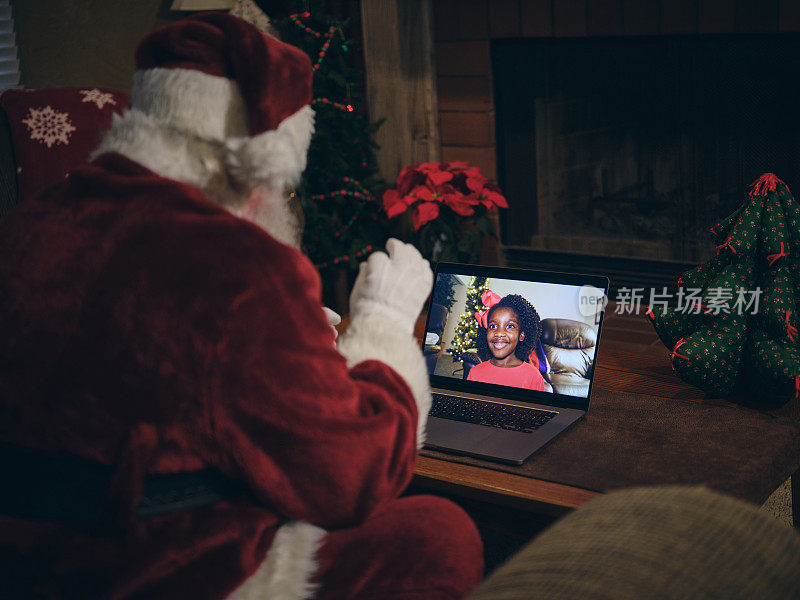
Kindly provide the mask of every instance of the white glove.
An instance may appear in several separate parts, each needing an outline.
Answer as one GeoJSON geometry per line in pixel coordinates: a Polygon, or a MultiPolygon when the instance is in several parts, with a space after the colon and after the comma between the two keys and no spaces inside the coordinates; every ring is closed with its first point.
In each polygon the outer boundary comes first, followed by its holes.
{"type": "Polygon", "coordinates": [[[368,316],[378,316],[394,322],[403,330],[412,333],[414,325],[431,290],[433,279],[428,261],[424,259],[415,247],[392,238],[386,244],[387,253],[375,252],[362,264],[350,297],[350,308],[353,319],[368,316]]]}
{"type": "Polygon", "coordinates": [[[331,309],[327,307],[323,306],[323,310],[326,316],[328,322],[334,332],[335,338],[338,337],[338,331],[335,326],[341,323],[341,316],[331,309]]]}

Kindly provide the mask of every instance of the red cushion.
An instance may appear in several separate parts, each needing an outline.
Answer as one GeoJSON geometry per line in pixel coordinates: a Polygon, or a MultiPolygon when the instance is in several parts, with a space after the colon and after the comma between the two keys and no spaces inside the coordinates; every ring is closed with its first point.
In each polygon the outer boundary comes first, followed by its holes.
{"type": "Polygon", "coordinates": [[[17,168],[18,202],[23,202],[65,177],[68,172],[87,161],[90,153],[99,143],[102,132],[109,127],[114,112],[119,113],[128,106],[127,96],[119,92],[102,88],[58,88],[37,90],[8,90],[0,96],[0,105],[5,111],[9,120],[17,168]]]}

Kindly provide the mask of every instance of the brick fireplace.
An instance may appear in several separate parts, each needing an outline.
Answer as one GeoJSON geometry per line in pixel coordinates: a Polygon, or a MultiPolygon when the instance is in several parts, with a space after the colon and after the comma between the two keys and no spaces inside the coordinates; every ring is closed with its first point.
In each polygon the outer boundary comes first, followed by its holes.
{"type": "Polygon", "coordinates": [[[502,224],[507,254],[518,250],[628,257],[691,264],[705,259],[714,249],[704,229],[739,205],[747,184],[765,170],[774,171],[791,185],[800,185],[800,85],[800,1],[783,0],[436,0],[433,8],[441,151],[442,160],[469,160],[502,185],[512,206],[502,224]]]}

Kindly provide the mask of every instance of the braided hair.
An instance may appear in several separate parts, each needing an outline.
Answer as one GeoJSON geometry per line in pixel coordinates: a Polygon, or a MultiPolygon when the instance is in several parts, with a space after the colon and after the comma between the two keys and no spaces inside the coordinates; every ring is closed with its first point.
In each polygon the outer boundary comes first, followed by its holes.
{"type": "MultiPolygon", "coordinates": [[[[514,352],[515,356],[524,362],[527,362],[541,335],[541,321],[538,312],[525,298],[516,294],[511,294],[502,298],[499,302],[489,309],[487,316],[487,322],[491,319],[494,312],[497,308],[507,307],[514,311],[517,315],[520,332],[525,334],[524,339],[518,342],[514,352]]],[[[479,325],[477,337],[477,352],[482,361],[488,360],[492,355],[487,340],[487,328],[479,325]]]]}

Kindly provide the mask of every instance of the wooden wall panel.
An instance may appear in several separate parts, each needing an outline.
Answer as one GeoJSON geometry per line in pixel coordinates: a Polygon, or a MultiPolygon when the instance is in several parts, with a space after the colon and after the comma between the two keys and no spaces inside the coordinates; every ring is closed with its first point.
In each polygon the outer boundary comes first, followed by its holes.
{"type": "Polygon", "coordinates": [[[442,145],[489,147],[495,145],[494,128],[494,115],[490,112],[440,112],[440,137],[442,145]]]}
{"type": "Polygon", "coordinates": [[[552,23],[553,21],[552,0],[520,0],[521,20],[521,28],[523,37],[548,37],[553,35],[552,23]]]}
{"type": "Polygon", "coordinates": [[[459,33],[458,8],[459,4],[459,0],[433,0],[434,38],[437,41],[449,41],[458,39],[459,33]]]}
{"type": "Polygon", "coordinates": [[[458,21],[459,25],[458,34],[459,39],[464,40],[475,40],[488,39],[489,35],[488,18],[489,9],[487,0],[461,0],[458,7],[458,21]]]}
{"type": "Polygon", "coordinates": [[[734,33],[736,28],[736,0],[698,0],[698,33],[705,34],[734,33]]]}
{"type": "Polygon", "coordinates": [[[655,0],[623,0],[622,10],[623,12],[623,33],[626,35],[654,35],[658,33],[659,29],[659,3],[655,0]]]}
{"type": "Polygon", "coordinates": [[[665,35],[688,34],[692,34],[697,33],[697,24],[698,0],[669,0],[660,3],[660,33],[665,35]]]}
{"type": "Polygon", "coordinates": [[[589,36],[617,36],[622,34],[622,0],[588,0],[587,13],[587,31],[589,36]]]}
{"type": "Polygon", "coordinates": [[[553,0],[553,29],[555,37],[568,37],[587,36],[587,31],[586,13],[587,9],[586,0],[553,0]]]}
{"type": "Polygon", "coordinates": [[[737,30],[742,33],[770,33],[778,31],[778,0],[738,0],[737,21],[737,30]]]}
{"type": "Polygon", "coordinates": [[[438,99],[439,109],[443,111],[484,111],[491,110],[493,106],[493,92],[491,86],[491,79],[487,77],[439,77],[437,81],[438,99]]]}
{"type": "Polygon", "coordinates": [[[487,75],[491,75],[491,63],[489,43],[486,39],[485,41],[442,42],[436,44],[436,66],[438,75],[442,76],[487,75]]]}
{"type": "Polygon", "coordinates": [[[442,146],[442,161],[450,162],[455,161],[465,161],[478,167],[485,176],[491,180],[496,180],[496,168],[495,147],[489,147],[483,148],[475,147],[453,146],[442,146]]]}
{"type": "Polygon", "coordinates": [[[520,4],[519,0],[491,0],[489,3],[489,29],[491,38],[502,38],[517,37],[522,36],[520,4]]]}
{"type": "Polygon", "coordinates": [[[165,0],[139,0],[135,2],[108,2],[97,0],[76,2],[72,0],[14,0],[13,6],[22,81],[26,88],[87,87],[106,87],[130,94],[135,66],[134,58],[135,50],[142,37],[157,28],[182,18],[184,13],[169,10],[165,0]]]}
{"type": "MultiPolygon", "coordinates": [[[[782,32],[796,32],[800,31],[800,3],[796,0],[780,0],[779,7],[779,30],[782,32]]],[[[797,480],[800,481],[800,476],[797,480]]]]}
{"type": "Polygon", "coordinates": [[[401,169],[408,164],[437,160],[439,155],[438,116],[436,81],[432,62],[433,48],[432,0],[406,0],[397,4],[392,0],[361,0],[361,12],[367,96],[371,120],[387,119],[376,134],[376,141],[381,147],[377,155],[381,176],[388,181],[394,180],[401,169]]]}

